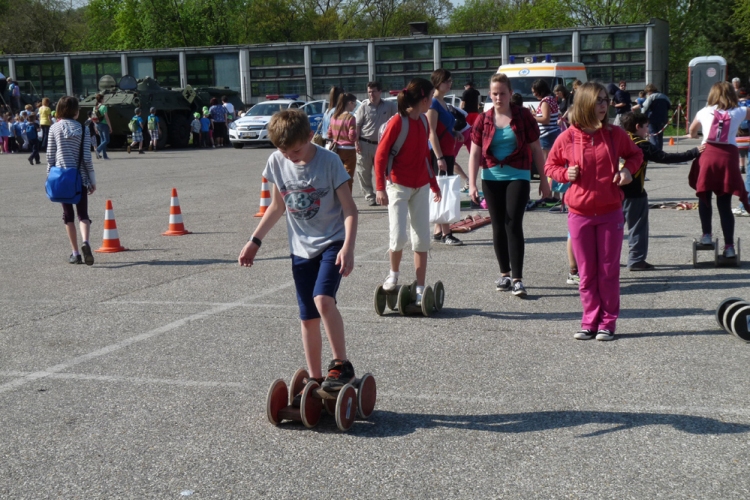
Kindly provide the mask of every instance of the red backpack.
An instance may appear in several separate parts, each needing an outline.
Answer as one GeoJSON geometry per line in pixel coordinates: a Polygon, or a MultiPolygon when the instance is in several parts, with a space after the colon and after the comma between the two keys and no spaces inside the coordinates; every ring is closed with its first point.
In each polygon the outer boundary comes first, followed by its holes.
{"type": "Polygon", "coordinates": [[[707,139],[707,141],[717,143],[729,143],[729,133],[731,121],[731,117],[728,111],[716,109],[713,114],[713,119],[707,139]]]}

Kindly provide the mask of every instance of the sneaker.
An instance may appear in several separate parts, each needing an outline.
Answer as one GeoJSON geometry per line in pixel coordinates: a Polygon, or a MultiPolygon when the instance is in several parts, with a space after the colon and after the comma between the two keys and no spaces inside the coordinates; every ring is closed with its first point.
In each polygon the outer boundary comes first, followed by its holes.
{"type": "Polygon", "coordinates": [[[322,384],[325,379],[321,377],[322,378],[312,378],[304,377],[303,380],[303,387],[301,391],[293,398],[292,406],[299,408],[301,403],[302,394],[305,388],[310,381],[315,381],[319,384],[322,384]]]}
{"type": "Polygon", "coordinates": [[[468,193],[469,191],[469,186],[470,185],[466,184],[461,188],[460,192],[463,193],[468,193]]]}
{"type": "Polygon", "coordinates": [[[495,282],[496,290],[501,291],[510,291],[512,287],[512,282],[510,276],[500,276],[495,282]]]}
{"type": "Polygon", "coordinates": [[[146,153],[142,150],[139,150],[139,154],[144,154],[146,153]]]}
{"type": "Polygon", "coordinates": [[[566,282],[569,285],[580,285],[580,277],[578,273],[574,274],[569,272],[566,282]]]}
{"type": "Polygon", "coordinates": [[[94,264],[94,258],[89,244],[84,242],[81,247],[81,252],[83,255],[83,259],[86,265],[90,266],[94,264]]]}
{"type": "Polygon", "coordinates": [[[378,204],[376,200],[370,200],[368,203],[368,204],[370,207],[374,207],[378,206],[378,204]]]}
{"type": "Polygon", "coordinates": [[[38,160],[36,161],[35,162],[36,165],[38,165],[42,163],[38,160]]]}
{"type": "Polygon", "coordinates": [[[596,340],[603,341],[609,341],[614,339],[615,337],[614,333],[613,333],[608,330],[604,329],[601,329],[597,331],[596,340]]]}
{"type": "Polygon", "coordinates": [[[352,364],[348,361],[344,361],[337,359],[333,359],[328,366],[328,372],[327,376],[322,384],[322,389],[328,392],[335,392],[340,390],[346,384],[354,380],[355,376],[354,370],[352,364]]]}
{"type": "Polygon", "coordinates": [[[723,254],[725,258],[734,258],[736,255],[736,253],[733,245],[726,245],[724,249],[723,254]]]}
{"type": "Polygon", "coordinates": [[[131,145],[128,145],[127,148],[127,153],[130,154],[131,152],[131,145]]]}
{"type": "Polygon", "coordinates": [[[521,297],[522,298],[527,296],[527,292],[524,287],[523,283],[519,280],[514,282],[512,288],[512,294],[515,296],[521,297]]]}
{"type": "Polygon", "coordinates": [[[589,329],[582,329],[580,330],[574,334],[574,339],[581,340],[589,340],[593,338],[594,336],[593,330],[589,329]]]}
{"type": "Polygon", "coordinates": [[[745,211],[744,207],[745,206],[741,205],[737,207],[732,209],[732,213],[735,215],[738,215],[745,211]]]}
{"type": "Polygon", "coordinates": [[[417,306],[421,306],[422,296],[423,298],[423,293],[421,293],[417,292],[416,296],[415,305],[417,306]]]}
{"type": "Polygon", "coordinates": [[[442,241],[443,236],[442,233],[433,233],[433,240],[436,241],[442,241]]]}
{"type": "Polygon", "coordinates": [[[454,237],[452,233],[443,236],[441,241],[445,244],[451,246],[462,246],[463,242],[455,237],[454,237]]]}
{"type": "Polygon", "coordinates": [[[78,255],[71,254],[71,256],[69,258],[69,263],[72,264],[83,264],[82,258],[80,254],[78,255]]]}
{"type": "Polygon", "coordinates": [[[389,292],[395,290],[397,286],[398,282],[398,278],[393,276],[389,274],[389,275],[386,279],[382,287],[384,291],[389,292]]]}
{"type": "Polygon", "coordinates": [[[704,245],[711,245],[713,244],[712,235],[710,234],[704,234],[701,238],[699,244],[704,245]]]}

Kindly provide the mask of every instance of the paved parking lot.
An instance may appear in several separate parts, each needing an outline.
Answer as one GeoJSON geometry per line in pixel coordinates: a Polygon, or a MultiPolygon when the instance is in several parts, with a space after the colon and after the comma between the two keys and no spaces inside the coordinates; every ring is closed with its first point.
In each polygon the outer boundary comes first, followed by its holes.
{"type": "MultiPolygon", "coordinates": [[[[654,272],[621,272],[622,310],[616,342],[573,341],[581,310],[576,289],[566,284],[566,217],[539,210],[525,216],[527,300],[493,290],[497,271],[489,226],[463,236],[464,247],[432,247],[427,282],[444,281],[446,289],[445,309],[433,318],[374,315],[373,290],[387,276],[387,211],[368,207],[355,190],[361,211],[354,273],[342,283],[339,300],[347,331],[348,350],[357,373],[373,372],[379,386],[375,415],[342,434],[328,417],[313,431],[296,424],[269,425],[265,412],[266,390],[275,378],[289,379],[304,360],[283,220],[267,237],[253,269],[239,269],[235,258],[257,222],[261,172],[270,149],[167,151],[138,156],[112,151],[112,161],[95,163],[99,188],[91,200],[92,248],[100,247],[105,199],[112,199],[121,241],[130,251],[96,255],[94,267],[67,265],[69,250],[59,207],[45,200],[43,166],[30,167],[23,156],[0,156],[0,404],[0,498],[641,498],[747,498],[750,425],[750,346],[718,329],[713,316],[716,305],[728,295],[750,299],[749,268],[692,268],[691,243],[700,230],[697,211],[652,210],[650,261],[658,267],[654,272]],[[177,188],[188,236],[166,238],[172,187],[177,188]]],[[[653,201],[696,201],[687,184],[688,165],[652,165],[646,186],[653,201]]],[[[750,222],[737,219],[737,235],[750,244],[750,222]]],[[[407,250],[402,276],[414,274],[407,250]]]]}

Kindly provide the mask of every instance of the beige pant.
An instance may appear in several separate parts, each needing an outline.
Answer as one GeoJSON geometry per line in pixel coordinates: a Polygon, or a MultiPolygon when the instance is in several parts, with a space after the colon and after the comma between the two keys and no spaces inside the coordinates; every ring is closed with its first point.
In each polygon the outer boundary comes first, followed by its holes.
{"type": "Polygon", "coordinates": [[[412,249],[416,252],[426,252],[430,250],[430,242],[431,232],[429,218],[430,210],[429,206],[430,186],[427,184],[417,189],[410,188],[388,182],[386,188],[389,201],[390,251],[401,251],[407,244],[407,217],[410,218],[412,249]]]}
{"type": "Polygon", "coordinates": [[[357,153],[356,171],[360,187],[365,197],[368,202],[373,202],[376,198],[373,180],[374,172],[374,158],[377,150],[377,146],[363,141],[359,141],[361,153],[357,153]]]}

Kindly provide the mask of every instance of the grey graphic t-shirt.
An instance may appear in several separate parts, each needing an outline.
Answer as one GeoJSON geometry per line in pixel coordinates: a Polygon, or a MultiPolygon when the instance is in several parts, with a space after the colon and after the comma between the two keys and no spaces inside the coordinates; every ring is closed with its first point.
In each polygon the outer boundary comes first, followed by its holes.
{"type": "Polygon", "coordinates": [[[282,195],[286,208],[288,237],[291,253],[299,257],[310,259],[318,255],[333,242],[345,240],[344,217],[342,207],[335,190],[350,179],[338,155],[316,145],[316,153],[312,160],[305,165],[299,166],[288,160],[277,150],[269,158],[263,175],[268,181],[276,185],[282,195]]]}

